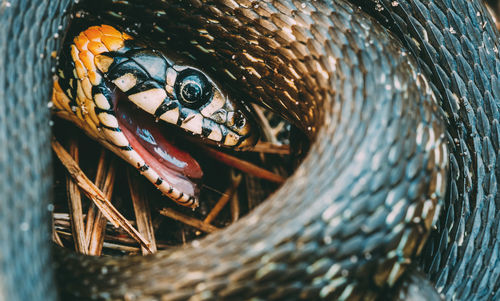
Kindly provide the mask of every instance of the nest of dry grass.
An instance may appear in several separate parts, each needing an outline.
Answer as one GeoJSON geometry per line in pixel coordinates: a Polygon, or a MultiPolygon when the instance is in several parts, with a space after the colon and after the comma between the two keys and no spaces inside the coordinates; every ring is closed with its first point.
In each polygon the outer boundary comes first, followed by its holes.
{"type": "Polygon", "coordinates": [[[203,167],[205,175],[200,198],[200,207],[194,210],[177,205],[161,194],[135,170],[113,154],[85,136],[75,127],[62,120],[55,120],[55,135],[52,146],[57,159],[54,164],[55,178],[55,197],[53,219],[53,240],[60,246],[72,249],[79,253],[91,255],[110,255],[149,254],[183,244],[231,225],[258,205],[283,182],[292,169],[292,162],[288,145],[290,126],[284,121],[256,106],[256,111],[262,125],[264,141],[259,143],[252,152],[241,153],[224,151],[206,146],[195,148],[194,155],[203,167]]]}

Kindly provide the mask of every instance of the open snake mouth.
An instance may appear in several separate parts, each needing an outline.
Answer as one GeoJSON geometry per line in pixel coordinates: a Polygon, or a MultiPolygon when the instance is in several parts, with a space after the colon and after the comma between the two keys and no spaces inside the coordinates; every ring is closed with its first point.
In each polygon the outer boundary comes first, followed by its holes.
{"type": "MultiPolygon", "coordinates": [[[[127,139],[130,145],[143,159],[148,167],[152,169],[159,175],[160,179],[165,180],[182,193],[197,198],[199,193],[198,185],[203,175],[201,168],[197,161],[188,153],[176,146],[171,138],[172,136],[164,132],[160,121],[156,121],[153,116],[136,107],[136,105],[127,100],[127,96],[119,89],[113,88],[113,99],[116,117],[120,128],[127,139]]],[[[157,185],[162,184],[157,181],[157,185]]]]}
{"type": "Polygon", "coordinates": [[[171,141],[173,130],[163,130],[163,124],[168,124],[212,143],[234,149],[243,149],[253,145],[257,139],[253,126],[238,104],[225,96],[210,78],[201,71],[191,66],[177,65],[160,51],[149,48],[142,43],[108,25],[90,27],[81,32],[68,43],[62,55],[67,57],[59,67],[60,76],[54,87],[53,102],[61,117],[74,121],[91,136],[95,138],[135,167],[164,194],[181,205],[194,208],[198,206],[199,183],[203,174],[199,165],[189,154],[181,150],[171,141]]]}

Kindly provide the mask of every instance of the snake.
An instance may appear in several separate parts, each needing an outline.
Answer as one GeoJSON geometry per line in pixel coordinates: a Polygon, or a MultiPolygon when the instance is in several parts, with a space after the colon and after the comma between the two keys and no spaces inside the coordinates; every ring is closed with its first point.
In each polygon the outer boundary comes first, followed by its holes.
{"type": "Polygon", "coordinates": [[[60,78],[55,82],[52,100],[55,107],[54,114],[79,125],[88,135],[99,141],[134,166],[162,192],[180,205],[195,208],[199,205],[197,194],[199,190],[194,182],[202,177],[201,169],[195,160],[166,140],[156,124],[161,121],[178,126],[194,135],[198,135],[210,141],[235,149],[243,149],[254,143],[258,132],[251,127],[251,123],[234,101],[225,97],[217,86],[199,70],[168,59],[160,51],[149,48],[109,25],[101,25],[88,28],[76,36],[72,43],[68,43],[61,55],[62,66],[58,71],[60,78]],[[140,110],[135,109],[131,104],[136,105],[140,110]]]}
{"type": "Polygon", "coordinates": [[[272,1],[222,0],[156,1],[101,1],[82,2],[86,12],[100,16],[98,21],[124,29],[131,36],[144,37],[194,61],[193,68],[203,69],[209,83],[215,79],[229,99],[252,101],[276,111],[302,131],[311,142],[309,151],[292,176],[260,206],[233,225],[187,245],[146,257],[86,257],[50,249],[49,224],[51,191],[50,114],[47,106],[57,68],[52,54],[61,44],[61,32],[69,23],[74,4],[67,1],[2,2],[0,10],[0,22],[7,33],[1,36],[0,111],[1,146],[0,255],[0,300],[49,300],[70,298],[116,300],[255,300],[334,299],[338,300],[417,299],[494,300],[500,298],[499,253],[500,215],[497,190],[499,142],[500,61],[498,52],[499,34],[482,3],[474,0],[272,1]],[[33,27],[33,18],[40,23],[33,27]]]}

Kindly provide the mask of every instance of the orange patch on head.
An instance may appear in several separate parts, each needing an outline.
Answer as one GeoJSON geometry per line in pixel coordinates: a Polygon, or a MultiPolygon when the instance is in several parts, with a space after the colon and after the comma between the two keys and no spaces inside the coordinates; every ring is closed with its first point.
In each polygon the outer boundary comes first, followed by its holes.
{"type": "Polygon", "coordinates": [[[109,51],[101,42],[91,41],[88,45],[88,50],[89,50],[95,55],[105,52],[109,51]]]}
{"type": "Polygon", "coordinates": [[[78,77],[79,79],[83,79],[86,75],[87,71],[83,64],[80,60],[74,60],[75,65],[75,69],[78,77]]]}
{"type": "Polygon", "coordinates": [[[122,33],[114,28],[108,25],[103,25],[99,26],[94,26],[90,27],[86,30],[81,33],[74,39],[74,43],[80,51],[89,50],[95,55],[105,52],[110,51],[115,51],[120,48],[124,46],[124,40],[131,39],[133,38],[126,33],[122,33]]]}
{"type": "Polygon", "coordinates": [[[89,51],[83,51],[79,53],[79,59],[80,59],[87,70],[95,70],[95,66],[93,61],[94,59],[94,58],[93,54],[89,51]]]}
{"type": "Polygon", "coordinates": [[[124,43],[124,40],[121,38],[119,38],[111,36],[103,36],[102,39],[102,41],[109,51],[115,51],[120,48],[123,47],[124,43]]]}
{"type": "Polygon", "coordinates": [[[98,73],[94,71],[89,71],[88,73],[88,77],[90,81],[93,85],[98,85],[100,83],[101,79],[101,75],[98,73]]]}
{"type": "Polygon", "coordinates": [[[134,38],[126,33],[123,33],[123,37],[126,41],[127,40],[133,39],[134,38]]]}
{"type": "Polygon", "coordinates": [[[101,38],[103,34],[102,33],[100,30],[100,26],[94,26],[90,27],[86,30],[81,33],[86,36],[90,41],[100,41],[101,38]]]}
{"type": "Polygon", "coordinates": [[[71,54],[73,61],[75,61],[79,60],[78,56],[79,52],[78,48],[75,45],[71,45],[71,54]]]}
{"type": "Polygon", "coordinates": [[[121,38],[122,37],[122,33],[117,30],[113,27],[108,25],[101,25],[101,30],[104,35],[108,36],[112,36],[117,38],[121,38]]]}
{"type": "Polygon", "coordinates": [[[88,38],[84,35],[81,34],[76,37],[75,37],[73,41],[74,41],[75,46],[80,50],[85,50],[87,49],[87,45],[89,42],[88,38]]]}

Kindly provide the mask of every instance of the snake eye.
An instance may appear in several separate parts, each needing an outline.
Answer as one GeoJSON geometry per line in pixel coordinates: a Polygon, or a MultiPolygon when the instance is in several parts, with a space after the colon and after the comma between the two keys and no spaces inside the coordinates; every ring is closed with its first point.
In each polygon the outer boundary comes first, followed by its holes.
{"type": "Polygon", "coordinates": [[[190,108],[197,109],[206,103],[210,100],[213,94],[213,87],[204,74],[196,70],[191,69],[187,69],[180,72],[178,76],[174,87],[178,100],[185,106],[190,108]]]}

